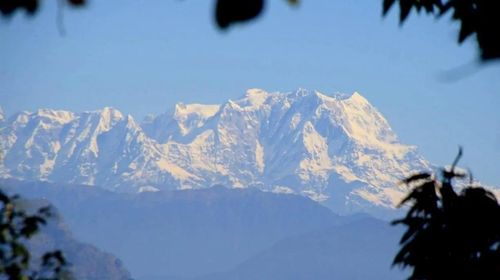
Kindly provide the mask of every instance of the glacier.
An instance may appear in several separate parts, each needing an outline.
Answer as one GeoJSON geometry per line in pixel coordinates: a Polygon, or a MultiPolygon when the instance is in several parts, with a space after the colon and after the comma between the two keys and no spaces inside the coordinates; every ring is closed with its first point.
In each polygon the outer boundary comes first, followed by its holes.
{"type": "Polygon", "coordinates": [[[397,182],[412,173],[430,169],[430,165],[418,152],[415,146],[401,144],[384,116],[359,93],[330,95],[304,89],[288,92],[269,92],[259,89],[249,89],[241,98],[214,105],[178,103],[172,110],[157,116],[150,116],[139,124],[132,116],[123,114],[115,108],[107,107],[100,110],[77,113],[63,110],[40,109],[35,112],[19,112],[6,118],[0,111],[0,149],[2,153],[0,164],[0,177],[99,186],[116,192],[136,192],[204,188],[220,185],[236,188],[253,187],[272,192],[302,194],[329,207],[338,213],[365,212],[393,209],[408,190],[397,182]]]}

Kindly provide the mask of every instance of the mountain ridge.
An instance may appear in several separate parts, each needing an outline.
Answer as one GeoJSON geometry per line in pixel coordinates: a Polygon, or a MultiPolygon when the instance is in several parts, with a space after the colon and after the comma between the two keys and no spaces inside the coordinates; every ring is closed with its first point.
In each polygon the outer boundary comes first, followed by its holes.
{"type": "Polygon", "coordinates": [[[259,89],[250,89],[241,98],[218,105],[190,104],[178,104],[171,111],[137,124],[133,117],[108,106],[101,110],[78,113],[60,110],[41,109],[34,113],[20,112],[0,122],[0,147],[5,154],[0,164],[0,176],[36,180],[94,185],[100,185],[114,191],[135,192],[142,190],[203,188],[218,184],[234,187],[256,187],[266,191],[298,193],[323,203],[338,212],[366,211],[373,208],[392,209],[406,192],[395,183],[410,173],[429,169],[429,164],[416,152],[416,147],[401,144],[385,118],[360,93],[328,95],[303,89],[287,93],[277,92],[269,93],[259,89]]]}
{"type": "Polygon", "coordinates": [[[90,188],[84,185],[66,185],[57,183],[18,181],[14,179],[0,179],[0,183],[28,199],[36,199],[43,198],[50,201],[59,212],[64,214],[65,220],[77,239],[95,246],[120,258],[135,279],[158,279],[152,276],[171,276],[175,279],[181,279],[229,269],[253,255],[265,249],[284,238],[350,222],[351,218],[337,215],[327,208],[303,196],[271,193],[252,188],[239,189],[220,187],[184,190],[162,191],[155,193],[119,193],[96,187],[90,188]]]}

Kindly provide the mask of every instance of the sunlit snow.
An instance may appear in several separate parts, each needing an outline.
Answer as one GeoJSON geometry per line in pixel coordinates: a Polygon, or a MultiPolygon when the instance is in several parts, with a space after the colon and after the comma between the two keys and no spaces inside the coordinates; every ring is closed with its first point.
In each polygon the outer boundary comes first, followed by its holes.
{"type": "Polygon", "coordinates": [[[190,104],[178,104],[164,114],[148,118],[140,125],[130,116],[124,116],[119,110],[108,107],[101,110],[81,113],[43,109],[33,112],[22,112],[0,122],[0,148],[5,152],[0,167],[0,176],[26,179],[99,185],[114,191],[135,192],[146,186],[161,190],[210,187],[217,184],[240,188],[254,187],[273,192],[300,193],[340,211],[370,205],[392,209],[406,192],[396,183],[410,173],[428,169],[429,165],[417,152],[415,147],[401,144],[385,118],[359,93],[330,95],[303,89],[287,93],[250,89],[241,98],[218,105],[190,104]],[[344,198],[346,203],[332,202],[344,198]]]}

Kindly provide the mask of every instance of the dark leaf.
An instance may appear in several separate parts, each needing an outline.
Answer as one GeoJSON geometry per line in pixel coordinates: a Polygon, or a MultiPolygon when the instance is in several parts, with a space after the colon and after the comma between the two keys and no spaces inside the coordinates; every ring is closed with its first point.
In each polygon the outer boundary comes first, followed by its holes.
{"type": "Polygon", "coordinates": [[[461,43],[468,37],[474,33],[475,31],[475,29],[471,21],[462,21],[461,28],[459,33],[459,37],[458,42],[461,43]]]}
{"type": "Polygon", "coordinates": [[[18,243],[11,243],[11,248],[14,256],[21,258],[21,265],[26,268],[28,266],[30,255],[29,251],[22,244],[18,243]]]}
{"type": "Polygon", "coordinates": [[[219,27],[223,29],[234,23],[239,22],[247,21],[253,19],[259,15],[262,11],[264,7],[264,0],[242,0],[238,1],[230,0],[218,0],[216,4],[216,21],[219,27]]]}
{"type": "Polygon", "coordinates": [[[405,21],[409,14],[413,5],[413,1],[411,0],[399,0],[400,8],[400,23],[402,23],[405,21]]]}
{"type": "Polygon", "coordinates": [[[86,0],[68,0],[68,4],[69,3],[74,6],[82,6],[86,4],[86,0]]]}
{"type": "Polygon", "coordinates": [[[0,200],[4,205],[10,203],[10,198],[4,193],[0,190],[0,200]]]}
{"type": "Polygon", "coordinates": [[[384,0],[383,3],[383,13],[381,13],[385,16],[393,5],[394,5],[395,1],[396,0],[384,0]]]}
{"type": "Polygon", "coordinates": [[[46,206],[44,207],[40,207],[42,208],[38,209],[38,213],[41,215],[42,215],[46,217],[51,217],[52,215],[52,208],[50,206],[46,206]]]}
{"type": "Polygon", "coordinates": [[[422,3],[422,4],[424,8],[427,13],[433,13],[434,9],[434,5],[435,5],[434,1],[430,0],[423,0],[422,3]]]}
{"type": "Polygon", "coordinates": [[[23,227],[22,227],[21,231],[21,235],[25,236],[26,237],[30,237],[37,232],[38,232],[40,225],[44,224],[46,223],[45,219],[42,218],[38,216],[30,216],[26,218],[25,218],[23,227]]]}

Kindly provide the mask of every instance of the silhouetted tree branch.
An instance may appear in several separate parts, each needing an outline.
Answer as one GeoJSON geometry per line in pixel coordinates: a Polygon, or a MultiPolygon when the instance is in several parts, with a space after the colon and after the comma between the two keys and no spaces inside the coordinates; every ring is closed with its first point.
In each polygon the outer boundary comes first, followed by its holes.
{"type": "MultiPolygon", "coordinates": [[[[15,12],[19,11],[23,11],[30,15],[34,15],[38,11],[39,5],[40,0],[0,0],[0,12],[4,17],[8,17],[12,16],[15,12]]],[[[66,3],[74,7],[80,7],[86,5],[86,0],[53,0],[62,3],[66,3]]]]}
{"type": "Polygon", "coordinates": [[[71,275],[66,269],[67,263],[61,251],[54,251],[45,253],[42,257],[41,262],[41,267],[38,269],[32,269],[31,256],[30,252],[24,243],[38,233],[41,227],[46,224],[48,218],[52,217],[52,211],[50,207],[43,207],[38,209],[35,214],[29,214],[19,206],[19,196],[9,196],[0,189],[0,279],[17,280],[47,280],[72,279],[71,275]]]}
{"type": "MultiPolygon", "coordinates": [[[[403,23],[408,17],[412,9],[418,13],[424,11],[428,14],[433,14],[438,18],[451,13],[452,19],[460,23],[460,30],[458,36],[458,43],[461,44],[466,39],[471,36],[475,36],[480,50],[481,59],[485,61],[500,58],[500,1],[482,0],[398,0],[400,9],[400,23],[403,23]]],[[[383,0],[383,15],[385,16],[390,9],[396,2],[396,0],[383,0]]]]}
{"type": "Polygon", "coordinates": [[[500,206],[492,193],[481,187],[467,186],[457,195],[452,185],[453,179],[465,177],[465,173],[457,172],[455,167],[461,155],[461,151],[451,168],[441,170],[440,180],[436,179],[434,175],[427,173],[418,174],[410,177],[402,182],[414,188],[401,204],[410,204],[410,208],[404,218],[392,222],[396,225],[401,224],[407,228],[400,242],[401,248],[395,257],[393,264],[414,269],[409,279],[500,279],[500,206]]]}

